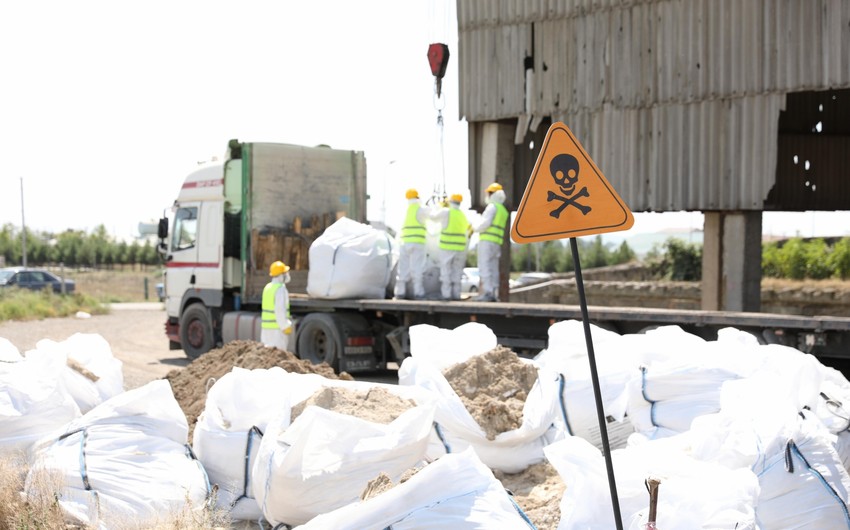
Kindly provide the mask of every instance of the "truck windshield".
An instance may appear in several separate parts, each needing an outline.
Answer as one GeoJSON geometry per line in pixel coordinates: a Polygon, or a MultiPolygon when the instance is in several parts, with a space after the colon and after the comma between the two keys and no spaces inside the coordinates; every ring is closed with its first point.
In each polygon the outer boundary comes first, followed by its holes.
{"type": "Polygon", "coordinates": [[[197,207],[191,207],[189,208],[179,208],[175,215],[175,219],[172,243],[172,250],[181,250],[193,247],[195,245],[197,229],[197,207]]]}

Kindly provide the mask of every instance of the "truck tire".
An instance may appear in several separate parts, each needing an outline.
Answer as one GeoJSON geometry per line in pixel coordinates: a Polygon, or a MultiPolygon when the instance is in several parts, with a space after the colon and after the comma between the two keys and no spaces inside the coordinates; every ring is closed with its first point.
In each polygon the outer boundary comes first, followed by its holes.
{"type": "Polygon", "coordinates": [[[310,313],[301,319],[297,326],[296,343],[295,351],[297,356],[314,364],[327,363],[338,373],[339,361],[344,348],[340,323],[333,315],[326,313],[310,313]]]}
{"type": "Polygon", "coordinates": [[[190,359],[196,359],[201,355],[212,349],[214,340],[213,333],[212,320],[208,309],[203,304],[195,303],[188,306],[181,317],[180,322],[180,336],[182,349],[190,359]]]}

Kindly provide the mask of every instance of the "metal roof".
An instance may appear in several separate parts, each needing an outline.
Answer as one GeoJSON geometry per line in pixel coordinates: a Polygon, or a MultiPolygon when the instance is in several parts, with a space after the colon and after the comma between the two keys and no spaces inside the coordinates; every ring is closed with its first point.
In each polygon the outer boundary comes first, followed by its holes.
{"type": "MultiPolygon", "coordinates": [[[[460,115],[469,122],[517,119],[519,140],[534,136],[525,127],[549,119],[566,123],[633,211],[699,210],[764,210],[767,197],[776,186],[779,150],[800,151],[803,139],[780,135],[780,115],[787,108],[787,94],[850,87],[850,0],[458,0],[460,100],[460,115]]],[[[847,194],[825,207],[817,199],[803,204],[795,194],[800,178],[788,178],[773,194],[767,208],[784,209],[850,207],[847,194]]],[[[834,151],[848,144],[845,139],[831,139],[838,142],[821,155],[831,159],[819,167],[841,167],[834,151]]],[[[811,120],[804,109],[782,119],[804,129],[811,120]]],[[[822,180],[840,178],[832,173],[821,176],[822,180]]],[[[823,134],[846,134],[836,128],[823,134]]]]}

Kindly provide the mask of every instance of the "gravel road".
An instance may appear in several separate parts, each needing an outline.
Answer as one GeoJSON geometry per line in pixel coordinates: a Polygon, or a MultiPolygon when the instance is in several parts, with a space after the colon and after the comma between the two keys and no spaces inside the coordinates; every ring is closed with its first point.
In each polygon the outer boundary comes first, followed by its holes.
{"type": "Polygon", "coordinates": [[[170,350],[164,333],[165,311],[162,303],[143,303],[139,304],[112,304],[110,314],[92,316],[88,318],[69,317],[20,322],[0,322],[0,336],[10,340],[22,353],[34,348],[39,340],[48,339],[61,342],[76,333],[98,333],[110,344],[114,356],[123,362],[124,385],[126,389],[136,388],[164,376],[173,369],[179,369],[190,363],[182,350],[170,350]]]}

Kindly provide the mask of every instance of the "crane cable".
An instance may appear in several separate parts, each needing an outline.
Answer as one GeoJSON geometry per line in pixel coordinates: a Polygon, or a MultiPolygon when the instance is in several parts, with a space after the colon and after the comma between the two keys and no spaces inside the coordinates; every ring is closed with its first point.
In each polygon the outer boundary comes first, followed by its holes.
{"type": "Polygon", "coordinates": [[[434,80],[434,92],[432,98],[432,102],[437,114],[436,118],[440,163],[441,185],[435,181],[431,199],[443,202],[447,199],[444,138],[444,122],[443,111],[446,105],[446,100],[442,93],[442,79],[445,74],[449,58],[449,47],[444,43],[448,35],[449,13],[450,4],[446,2],[431,2],[431,43],[428,48],[428,59],[434,80]],[[440,29],[436,28],[437,18],[442,18],[440,29]]]}
{"type": "Polygon", "coordinates": [[[434,107],[437,112],[437,119],[436,119],[438,134],[438,139],[442,185],[440,189],[435,185],[434,195],[444,202],[447,197],[446,184],[445,157],[444,142],[444,120],[442,112],[445,107],[445,99],[440,96],[440,84],[441,79],[437,78],[435,82],[435,89],[433,101],[434,107]]]}

